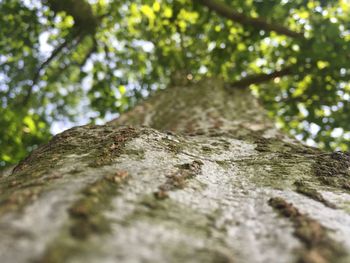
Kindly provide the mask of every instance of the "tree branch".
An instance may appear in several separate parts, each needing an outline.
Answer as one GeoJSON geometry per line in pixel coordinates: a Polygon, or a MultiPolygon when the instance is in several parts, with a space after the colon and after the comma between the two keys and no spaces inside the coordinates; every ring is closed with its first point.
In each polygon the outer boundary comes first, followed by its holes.
{"type": "Polygon", "coordinates": [[[247,78],[243,78],[240,80],[230,84],[230,87],[247,87],[252,84],[257,84],[261,83],[266,82],[275,78],[280,77],[286,76],[291,74],[292,72],[291,67],[287,67],[287,68],[267,74],[261,74],[245,77],[247,78]]]}
{"type": "Polygon", "coordinates": [[[57,57],[62,51],[63,49],[69,45],[71,41],[80,36],[80,37],[77,41],[74,46],[75,46],[80,43],[83,37],[79,32],[78,34],[72,37],[73,38],[70,37],[66,38],[64,42],[54,49],[50,56],[39,66],[34,75],[32,79],[32,82],[28,89],[27,93],[22,101],[23,105],[27,105],[31,96],[33,91],[33,87],[36,85],[39,80],[40,77],[40,73],[45,67],[49,65],[51,61],[57,57]]]}
{"type": "Polygon", "coordinates": [[[304,35],[301,33],[293,31],[285,27],[278,25],[269,23],[261,18],[254,18],[246,16],[245,15],[235,11],[229,6],[219,0],[194,0],[214,11],[219,14],[235,22],[237,22],[243,25],[256,27],[256,28],[270,32],[271,31],[294,38],[304,39],[304,35]]]}

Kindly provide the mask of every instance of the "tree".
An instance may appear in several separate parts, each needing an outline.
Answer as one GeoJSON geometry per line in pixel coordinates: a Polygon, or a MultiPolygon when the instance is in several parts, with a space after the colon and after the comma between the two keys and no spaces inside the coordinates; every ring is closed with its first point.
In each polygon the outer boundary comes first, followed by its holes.
{"type": "Polygon", "coordinates": [[[208,79],[197,83],[173,87],[161,91],[120,118],[104,126],[88,125],[71,129],[54,137],[49,143],[36,150],[16,167],[12,175],[1,178],[1,204],[0,208],[1,232],[0,256],[6,262],[144,262],[282,262],[348,262],[350,219],[348,212],[350,155],[340,152],[328,153],[305,146],[278,131],[267,117],[264,111],[247,89],[226,89],[223,80],[208,79]]]}
{"type": "Polygon", "coordinates": [[[349,93],[348,76],[349,60],[348,1],[274,1],[242,0],[222,2],[217,0],[175,1],[168,0],[106,1],[67,0],[63,1],[50,0],[42,1],[3,0],[0,4],[1,17],[0,66],[0,125],[7,128],[0,131],[0,166],[16,163],[36,147],[50,138],[50,124],[55,121],[76,122],[83,114],[93,122],[115,113],[121,113],[133,107],[139,100],[158,89],[166,87],[177,72],[194,80],[212,76],[220,76],[227,82],[251,87],[264,103],[270,115],[274,117],[282,129],[325,149],[347,150],[349,143],[349,93]],[[269,85],[259,85],[264,81],[273,80],[269,85]]]}
{"type": "MultiPolygon", "coordinates": [[[[203,0],[195,3],[180,2],[145,3],[137,10],[137,2],[120,4],[117,14],[134,14],[129,17],[125,15],[132,28],[144,18],[149,22],[124,37],[130,40],[142,32],[155,43],[152,56],[140,59],[154,62],[152,68],[144,68],[149,82],[140,65],[134,66],[141,71],[131,72],[150,85],[156,76],[170,77],[169,88],[158,91],[145,101],[104,126],[89,125],[73,128],[54,137],[49,143],[38,148],[15,167],[11,175],[1,175],[0,180],[0,222],[1,231],[0,256],[6,262],[120,262],[314,262],[348,262],[350,220],[348,212],[350,155],[344,152],[327,152],[301,144],[276,128],[273,121],[247,87],[254,83],[253,91],[267,101],[283,91],[287,93],[282,103],[289,106],[308,93],[319,96],[319,105],[323,105],[322,88],[315,84],[325,81],[346,79],[334,73],[347,63],[341,56],[332,59],[332,53],[315,55],[314,42],[324,47],[328,40],[312,37],[315,31],[300,33],[302,25],[289,21],[290,27],[277,25],[267,20],[256,18],[256,14],[271,14],[271,9],[280,10],[270,17],[279,21],[289,9],[271,1],[271,6],[257,2],[238,3],[242,10],[226,12],[230,8],[221,2],[203,0]],[[275,55],[268,55],[270,47],[265,45],[266,58],[271,65],[260,71],[253,65],[244,65],[244,61],[257,58],[253,51],[233,52],[227,61],[236,63],[234,69],[215,60],[220,54],[227,57],[231,50],[228,45],[209,55],[191,45],[189,37],[204,31],[209,37],[211,30],[208,22],[220,18],[211,13],[206,18],[207,10],[202,5],[248,29],[234,35],[243,41],[235,42],[237,49],[248,49],[250,45],[264,46],[264,41],[286,41],[283,47],[272,47],[283,58],[292,55],[284,63],[270,62],[275,55]],[[162,7],[161,17],[172,34],[179,37],[179,46],[166,42],[170,35],[157,29],[158,19],[155,15],[162,7]],[[285,89],[292,77],[298,84],[294,92],[285,89]],[[260,85],[269,79],[278,82],[281,90],[270,84],[260,85]],[[270,33],[269,40],[261,40],[260,29],[270,33]],[[199,74],[201,66],[207,66],[206,74],[199,74]],[[242,14],[250,9],[252,18],[242,14]],[[167,49],[173,59],[163,54],[167,49]],[[246,77],[239,70],[245,66],[246,77]],[[186,28],[194,21],[193,28],[186,28]],[[306,61],[305,66],[297,60],[306,61]]],[[[72,16],[75,23],[69,34],[83,34],[79,41],[96,35],[106,16],[114,26],[113,16],[99,15],[101,2],[97,3],[93,13],[83,0],[72,9],[66,8],[70,1],[48,1],[48,5],[54,12],[63,11],[72,16]],[[78,28],[83,24],[89,24],[84,30],[78,28]],[[89,20],[81,17],[87,11],[89,20]]],[[[312,2],[306,7],[317,11],[309,21],[321,24],[319,9],[339,12],[338,20],[345,15],[334,7],[345,9],[346,5],[312,2]]],[[[28,93],[18,95],[29,103],[33,98],[34,86],[26,86],[28,93]]],[[[287,3],[299,15],[303,14],[304,2],[287,3]]],[[[114,80],[100,78],[97,74],[109,69],[97,63],[104,70],[95,72],[97,80],[115,86],[114,80]]],[[[346,46],[337,42],[326,45],[345,54],[346,46]]],[[[43,64],[47,64],[68,44],[61,44],[43,64]]],[[[222,31],[215,28],[215,38],[222,31]]],[[[122,94],[125,87],[120,84],[119,89],[122,94]]],[[[109,13],[116,10],[107,5],[109,13]]],[[[59,60],[52,68],[59,68],[59,60]]],[[[144,54],[137,49],[133,54],[144,54]]],[[[70,41],[76,37],[66,35],[70,41]]],[[[335,93],[342,89],[338,85],[335,93]]]]}

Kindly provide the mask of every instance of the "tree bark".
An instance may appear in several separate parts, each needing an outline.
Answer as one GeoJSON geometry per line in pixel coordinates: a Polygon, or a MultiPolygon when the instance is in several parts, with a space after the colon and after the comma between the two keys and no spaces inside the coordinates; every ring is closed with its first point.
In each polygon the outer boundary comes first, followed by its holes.
{"type": "Polygon", "coordinates": [[[350,262],[350,212],[349,180],[350,155],[341,152],[327,153],[304,145],[278,131],[261,106],[247,89],[228,89],[223,81],[216,79],[207,79],[199,82],[162,90],[118,119],[103,126],[88,125],[71,129],[56,136],[46,145],[39,148],[14,168],[13,173],[0,175],[0,262],[248,262],[306,262],[310,263],[339,262],[350,262]]]}

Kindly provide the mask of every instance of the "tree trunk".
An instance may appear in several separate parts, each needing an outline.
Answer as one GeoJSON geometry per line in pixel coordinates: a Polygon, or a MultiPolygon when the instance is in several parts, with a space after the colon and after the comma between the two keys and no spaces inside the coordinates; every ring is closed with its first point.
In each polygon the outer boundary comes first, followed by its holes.
{"type": "Polygon", "coordinates": [[[88,125],[67,130],[36,150],[16,167],[11,175],[0,176],[0,262],[236,262],[303,262],[307,263],[350,262],[350,182],[350,155],[341,152],[327,153],[301,144],[277,130],[255,98],[245,89],[227,89],[221,80],[209,79],[196,83],[180,85],[159,92],[116,120],[103,126],[88,125]]]}

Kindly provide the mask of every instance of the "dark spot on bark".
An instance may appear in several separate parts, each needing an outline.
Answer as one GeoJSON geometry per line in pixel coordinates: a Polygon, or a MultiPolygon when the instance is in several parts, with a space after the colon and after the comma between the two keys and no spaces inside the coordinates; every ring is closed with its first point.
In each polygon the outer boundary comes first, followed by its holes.
{"type": "Polygon", "coordinates": [[[269,152],[270,150],[269,145],[270,141],[262,137],[261,137],[254,142],[256,145],[255,150],[259,152],[269,152]]]}
{"type": "Polygon", "coordinates": [[[350,190],[350,154],[343,152],[335,152],[328,154],[328,153],[316,155],[314,166],[315,174],[318,180],[323,184],[328,186],[337,187],[335,188],[350,190]]]}
{"type": "Polygon", "coordinates": [[[181,143],[174,141],[168,138],[163,138],[163,142],[165,143],[165,148],[169,151],[173,153],[177,153],[176,154],[181,152],[182,150],[182,148],[181,143]]]}
{"type": "Polygon", "coordinates": [[[168,197],[168,196],[167,192],[170,191],[184,188],[186,185],[187,180],[191,179],[192,178],[201,172],[201,168],[203,164],[200,160],[196,160],[191,163],[187,163],[183,164],[177,166],[177,171],[176,171],[171,174],[167,176],[167,178],[166,182],[159,186],[157,191],[154,194],[156,198],[160,199],[164,199],[168,197]]]}
{"type": "Polygon", "coordinates": [[[0,181],[0,214],[10,211],[20,210],[26,204],[36,200],[46,186],[51,182],[62,177],[62,174],[57,173],[53,172],[53,173],[37,178],[36,177],[32,178],[28,175],[16,176],[10,176],[6,178],[2,178],[0,181]]]}
{"type": "Polygon", "coordinates": [[[217,129],[209,128],[208,132],[208,136],[213,137],[220,137],[225,135],[225,132],[222,131],[217,129]]]}
{"type": "Polygon", "coordinates": [[[145,151],[141,149],[124,149],[124,152],[123,153],[129,156],[134,156],[138,159],[136,160],[141,160],[145,158],[145,151]]]}
{"type": "Polygon", "coordinates": [[[159,200],[163,200],[167,198],[169,198],[168,192],[164,190],[160,189],[159,189],[155,192],[154,193],[155,198],[159,200]]]}
{"type": "Polygon", "coordinates": [[[270,152],[279,153],[281,156],[290,157],[298,155],[304,156],[317,154],[321,151],[316,148],[311,147],[300,144],[298,144],[288,143],[281,140],[275,138],[271,138],[267,139],[258,134],[260,133],[256,133],[251,135],[253,139],[253,141],[256,145],[255,150],[259,151],[260,152],[270,152]]]}
{"type": "Polygon", "coordinates": [[[203,164],[203,162],[199,160],[196,160],[191,163],[187,163],[176,166],[180,169],[188,170],[195,174],[196,174],[200,173],[201,169],[201,167],[203,164]]]}
{"type": "Polygon", "coordinates": [[[83,239],[94,233],[100,234],[108,232],[110,229],[108,220],[103,216],[101,212],[109,208],[111,199],[117,194],[118,188],[117,186],[125,181],[128,177],[128,173],[125,171],[118,171],[114,174],[106,175],[105,177],[87,186],[82,192],[83,197],[80,199],[69,208],[69,214],[72,220],[72,224],[70,228],[70,232],[74,238],[83,239]]]}
{"type": "Polygon", "coordinates": [[[305,247],[301,252],[298,262],[303,263],[327,263],[340,262],[340,259],[346,256],[346,250],[339,244],[328,236],[328,230],[317,221],[300,212],[292,203],[287,202],[282,198],[276,197],[270,199],[268,202],[270,206],[276,210],[279,214],[289,219],[294,224],[294,236],[298,238],[303,243],[305,247]]]}
{"type": "Polygon", "coordinates": [[[199,128],[197,129],[196,129],[190,132],[187,132],[186,135],[191,136],[199,136],[204,135],[206,134],[205,130],[199,128]]]}
{"type": "Polygon", "coordinates": [[[91,167],[97,167],[106,165],[111,164],[114,159],[124,153],[124,147],[126,143],[132,139],[138,137],[139,133],[135,128],[129,127],[119,129],[115,132],[109,135],[109,139],[102,142],[104,143],[97,146],[98,150],[94,158],[90,164],[91,167]]]}
{"type": "Polygon", "coordinates": [[[1,193],[0,202],[0,215],[4,214],[10,211],[14,211],[19,210],[27,203],[35,201],[39,196],[41,192],[42,187],[40,186],[33,186],[29,188],[19,189],[17,189],[13,191],[8,191],[4,193],[1,193]]]}
{"type": "Polygon", "coordinates": [[[111,231],[110,222],[102,213],[111,207],[111,201],[113,197],[117,195],[120,185],[126,181],[128,177],[128,173],[125,171],[117,171],[113,174],[109,174],[85,187],[81,192],[81,198],[76,201],[68,210],[70,219],[68,227],[68,231],[61,230],[60,235],[50,243],[46,250],[40,258],[33,261],[39,263],[55,263],[66,262],[77,254],[82,254],[86,253],[90,246],[85,246],[88,238],[93,235],[101,235],[109,233],[111,231]]]}
{"type": "Polygon", "coordinates": [[[202,150],[205,152],[210,152],[213,150],[208,146],[202,146],[202,150]]]}
{"type": "Polygon", "coordinates": [[[327,200],[315,189],[305,183],[306,182],[301,181],[297,181],[293,184],[296,186],[296,190],[297,192],[302,194],[322,203],[326,206],[332,208],[336,209],[336,205],[332,203],[327,200]]]}
{"type": "Polygon", "coordinates": [[[224,160],[216,160],[215,162],[219,165],[225,169],[229,169],[230,165],[231,165],[230,161],[224,160]]]}

